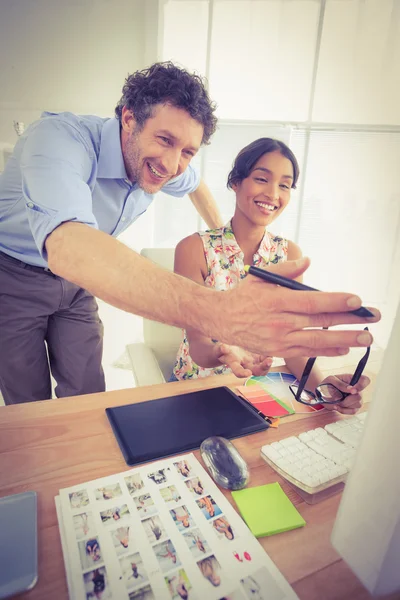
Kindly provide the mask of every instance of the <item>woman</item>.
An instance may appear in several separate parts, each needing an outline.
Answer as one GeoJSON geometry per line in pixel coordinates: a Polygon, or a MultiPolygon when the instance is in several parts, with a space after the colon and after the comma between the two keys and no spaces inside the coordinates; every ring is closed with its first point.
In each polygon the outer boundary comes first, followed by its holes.
{"type": "Polygon", "coordinates": [[[162,535],[162,531],[160,527],[157,522],[156,523],[152,517],[150,520],[149,518],[150,523],[150,527],[152,531],[154,536],[155,536],[156,540],[159,540],[162,535]]]}
{"type": "Polygon", "coordinates": [[[197,501],[199,507],[201,508],[205,508],[209,515],[209,518],[213,517],[215,512],[214,507],[211,500],[209,496],[207,496],[197,501]]]}
{"type": "Polygon", "coordinates": [[[218,587],[221,583],[221,579],[218,573],[220,566],[214,555],[204,559],[197,563],[202,574],[214,587],[218,587]]]}
{"type": "Polygon", "coordinates": [[[114,533],[115,537],[125,549],[127,549],[129,545],[129,527],[120,527],[114,533]]]}
{"type": "Polygon", "coordinates": [[[204,492],[203,486],[200,480],[198,478],[196,484],[196,480],[193,481],[191,486],[194,492],[198,495],[202,495],[204,492]]]}
{"type": "Polygon", "coordinates": [[[190,527],[190,516],[185,507],[180,507],[176,509],[171,511],[174,515],[178,525],[178,523],[182,523],[182,526],[186,528],[190,527]]]}
{"type": "MultiPolygon", "coordinates": [[[[295,243],[270,232],[269,227],[288,205],[291,192],[296,186],[299,174],[298,163],[292,151],[281,141],[269,138],[260,138],[241,150],[235,160],[226,185],[236,193],[235,212],[230,222],[224,227],[194,234],[184,239],[178,244],[175,254],[175,272],[206,286],[221,290],[227,290],[237,286],[245,274],[244,265],[255,265],[262,268],[282,261],[299,259],[302,255],[301,250],[295,243]]],[[[179,380],[232,372],[239,377],[265,375],[272,363],[271,357],[256,355],[236,346],[231,346],[206,337],[194,329],[188,329],[184,333],[171,380],[179,380]]],[[[315,364],[308,381],[307,388],[313,389],[322,383],[332,383],[349,395],[339,405],[325,405],[346,414],[354,414],[362,404],[360,392],[370,383],[366,376],[362,376],[356,386],[348,386],[353,374],[342,374],[325,378],[315,364]]],[[[286,358],[286,366],[299,379],[303,372],[307,358],[286,358]]]]}
{"type": "Polygon", "coordinates": [[[223,533],[228,540],[233,540],[234,538],[234,534],[232,529],[229,523],[224,517],[216,518],[213,522],[213,526],[219,533],[223,533]]]}
{"type": "Polygon", "coordinates": [[[189,597],[189,592],[186,586],[186,582],[184,578],[179,571],[178,576],[174,575],[170,578],[167,577],[166,579],[171,597],[174,598],[178,596],[184,600],[187,600],[189,597]]]}

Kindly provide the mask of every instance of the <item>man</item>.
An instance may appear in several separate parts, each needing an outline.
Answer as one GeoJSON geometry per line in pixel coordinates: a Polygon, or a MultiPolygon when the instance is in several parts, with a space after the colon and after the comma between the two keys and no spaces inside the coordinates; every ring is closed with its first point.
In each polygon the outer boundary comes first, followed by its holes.
{"type": "MultiPolygon", "coordinates": [[[[56,394],[60,397],[104,390],[104,378],[101,366],[102,327],[93,295],[132,313],[180,327],[195,327],[204,334],[230,344],[240,345],[252,352],[280,356],[345,354],[350,346],[369,345],[373,337],[359,331],[324,331],[303,329],[363,321],[347,312],[361,305],[360,299],[349,294],[308,292],[296,293],[248,277],[237,289],[221,294],[159,268],[117,241],[115,237],[143,213],[159,189],[176,196],[197,192],[192,198],[209,225],[219,225],[219,214],[190,162],[201,146],[208,142],[217,125],[213,106],[200,78],[169,63],[158,63],[127,78],[114,119],[47,113],[30,127],[20,139],[0,178],[0,388],[7,404],[44,399],[51,397],[50,369],[57,382],[56,394]]],[[[308,267],[307,259],[274,268],[283,276],[297,277],[308,267]]]]}

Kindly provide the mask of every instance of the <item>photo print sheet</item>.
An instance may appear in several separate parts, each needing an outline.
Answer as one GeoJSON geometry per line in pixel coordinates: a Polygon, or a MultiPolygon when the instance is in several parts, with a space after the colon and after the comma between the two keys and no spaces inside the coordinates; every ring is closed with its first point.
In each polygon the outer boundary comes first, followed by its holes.
{"type": "Polygon", "coordinates": [[[60,490],[56,503],[70,598],[74,600],[205,600],[277,600],[296,599],[296,595],[237,513],[192,453],[181,457],[168,459],[145,465],[118,474],[60,490]]]}

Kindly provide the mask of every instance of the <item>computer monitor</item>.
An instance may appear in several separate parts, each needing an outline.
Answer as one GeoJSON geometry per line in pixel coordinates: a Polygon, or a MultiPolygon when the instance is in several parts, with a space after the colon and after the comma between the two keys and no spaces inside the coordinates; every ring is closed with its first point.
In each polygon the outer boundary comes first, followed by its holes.
{"type": "Polygon", "coordinates": [[[357,451],[355,462],[347,481],[333,530],[331,541],[338,552],[373,596],[378,596],[400,591],[400,435],[400,305],[399,305],[390,338],[368,412],[360,445],[357,451]]]}

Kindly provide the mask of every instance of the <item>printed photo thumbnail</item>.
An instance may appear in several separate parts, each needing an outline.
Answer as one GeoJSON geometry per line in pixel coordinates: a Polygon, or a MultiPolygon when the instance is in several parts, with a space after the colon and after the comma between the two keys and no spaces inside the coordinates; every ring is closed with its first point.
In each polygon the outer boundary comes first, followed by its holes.
{"type": "Polygon", "coordinates": [[[219,539],[224,541],[225,540],[231,541],[236,539],[235,531],[225,516],[221,515],[212,521],[210,524],[216,533],[219,539]]]}
{"type": "Polygon", "coordinates": [[[141,556],[139,552],[124,556],[120,560],[120,562],[123,579],[128,590],[134,587],[142,586],[148,582],[148,576],[143,564],[141,556]]]}
{"type": "Polygon", "coordinates": [[[153,593],[152,589],[150,585],[146,585],[145,587],[141,588],[129,593],[129,600],[155,600],[155,597],[153,593]]]}
{"type": "Polygon", "coordinates": [[[106,570],[103,566],[87,573],[83,576],[86,595],[87,600],[97,599],[106,600],[111,600],[112,596],[108,581],[106,570]]]}
{"type": "Polygon", "coordinates": [[[201,496],[205,494],[206,493],[204,489],[204,487],[201,481],[198,477],[196,477],[185,481],[185,484],[191,493],[195,496],[201,496]]]}
{"type": "Polygon", "coordinates": [[[182,479],[186,479],[192,475],[192,472],[190,464],[185,460],[184,460],[173,463],[178,473],[182,479]]]}
{"type": "Polygon", "coordinates": [[[181,497],[176,487],[177,486],[172,485],[167,487],[166,487],[159,490],[162,497],[165,502],[177,502],[182,499],[181,498],[181,497]]]}
{"type": "Polygon", "coordinates": [[[130,551],[134,549],[132,546],[134,545],[130,538],[130,526],[122,526],[115,529],[110,532],[113,544],[117,555],[123,554],[130,551]]]}
{"type": "Polygon", "coordinates": [[[195,525],[194,521],[187,508],[184,504],[181,506],[170,510],[170,513],[179,531],[184,531],[189,528],[195,525]]]}
{"type": "Polygon", "coordinates": [[[124,478],[129,492],[132,496],[133,495],[144,487],[144,484],[140,474],[139,473],[135,473],[135,474],[128,476],[124,478]]]}
{"type": "Polygon", "coordinates": [[[70,504],[72,509],[75,509],[83,507],[88,505],[89,503],[89,499],[88,494],[86,489],[82,489],[71,493],[69,495],[70,504]]]}
{"type": "Polygon", "coordinates": [[[78,540],[88,536],[94,536],[96,532],[93,519],[91,512],[85,512],[73,516],[73,522],[76,538],[78,540]]]}
{"type": "Polygon", "coordinates": [[[162,571],[165,572],[170,570],[175,567],[181,566],[181,561],[171,540],[169,539],[153,546],[154,551],[162,571]]]}
{"type": "Polygon", "coordinates": [[[95,567],[99,563],[103,562],[103,558],[102,555],[99,541],[97,537],[78,542],[78,546],[81,564],[83,570],[95,567]]]}
{"type": "Polygon", "coordinates": [[[195,501],[197,505],[198,505],[206,519],[208,520],[214,517],[222,514],[222,512],[212,497],[209,495],[195,501]]]}
{"type": "Polygon", "coordinates": [[[278,584],[275,579],[265,567],[262,567],[249,576],[241,579],[241,583],[245,592],[246,598],[253,600],[281,600],[285,597],[285,593],[278,584]]]}
{"type": "Polygon", "coordinates": [[[124,505],[114,507],[100,512],[100,516],[103,523],[107,524],[124,521],[128,519],[130,514],[127,504],[122,504],[124,505]]]}
{"type": "Polygon", "coordinates": [[[222,582],[221,571],[221,566],[214,554],[210,556],[205,558],[198,562],[196,562],[204,578],[209,582],[212,587],[216,587],[220,586],[222,582]]]}
{"type": "Polygon", "coordinates": [[[183,537],[194,559],[200,558],[204,556],[210,552],[210,547],[201,530],[197,528],[183,533],[183,537]]]}
{"type": "Polygon", "coordinates": [[[95,490],[95,494],[96,500],[108,500],[116,498],[122,495],[122,491],[119,483],[116,483],[99,488],[95,490]]]}
{"type": "Polygon", "coordinates": [[[159,540],[165,536],[165,530],[163,525],[158,515],[153,517],[147,518],[142,521],[142,524],[146,532],[149,542],[152,543],[159,540]]]}
{"type": "Polygon", "coordinates": [[[165,581],[167,585],[169,593],[170,593],[172,600],[177,600],[181,599],[188,600],[194,600],[194,596],[192,592],[192,586],[186,573],[184,569],[180,569],[180,570],[165,577],[165,581]]]}
{"type": "Polygon", "coordinates": [[[152,498],[150,494],[147,493],[137,496],[133,499],[139,515],[142,520],[144,517],[154,515],[157,511],[157,507],[156,507],[152,498]]]}
{"type": "Polygon", "coordinates": [[[169,471],[169,467],[161,469],[149,473],[147,476],[149,479],[158,485],[162,483],[168,482],[167,481],[167,471],[169,471]]]}

